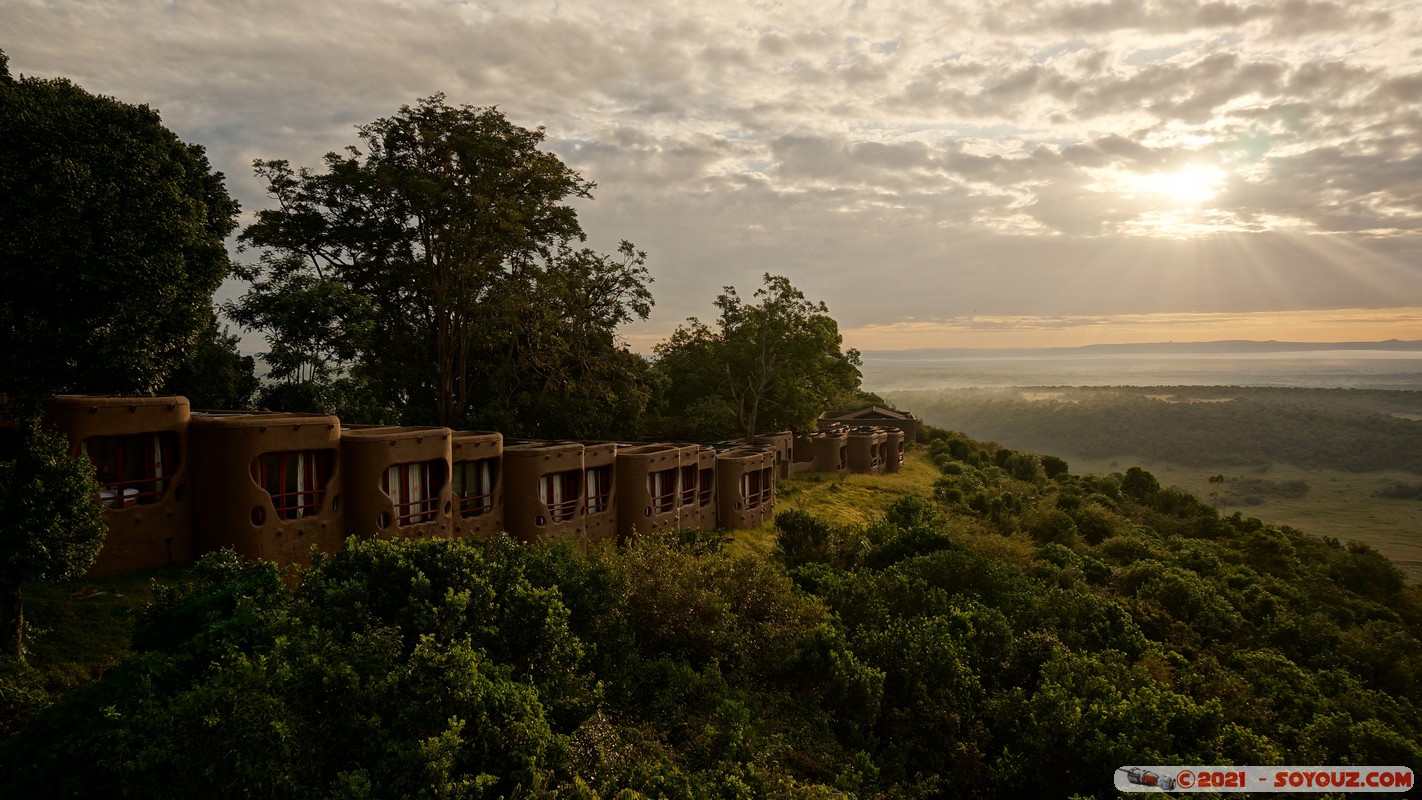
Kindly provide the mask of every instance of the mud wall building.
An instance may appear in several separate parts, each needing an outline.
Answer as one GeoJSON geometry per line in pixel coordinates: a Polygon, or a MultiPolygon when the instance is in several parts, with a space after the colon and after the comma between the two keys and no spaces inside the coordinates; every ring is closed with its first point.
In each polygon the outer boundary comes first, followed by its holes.
{"type": "Polygon", "coordinates": [[[841,425],[849,427],[862,426],[889,427],[897,428],[904,432],[906,442],[911,443],[916,442],[921,421],[910,412],[890,409],[872,405],[864,408],[850,411],[824,412],[818,419],[818,426],[821,430],[841,425]]]}
{"type": "Polygon", "coordinates": [[[49,398],[43,410],[46,423],[69,439],[71,456],[86,455],[95,465],[109,535],[89,575],[108,575],[191,562],[193,555],[193,503],[188,431],[191,414],[186,397],[125,398],[75,395],[49,398]]]}
{"type": "Polygon", "coordinates": [[[192,528],[192,546],[198,554],[228,547],[245,556],[284,563],[308,564],[312,545],[329,554],[339,549],[346,533],[343,525],[340,459],[341,434],[339,419],[326,415],[200,412],[193,414],[188,428],[194,507],[200,510],[192,528]]]}
{"type": "MultiPolygon", "coordinates": [[[[183,397],[59,396],[45,402],[44,423],[69,438],[71,455],[86,454],[95,465],[109,535],[90,575],[116,574],[188,562],[219,547],[282,564],[307,565],[313,549],[334,554],[349,536],[390,538],[487,537],[506,531],[526,543],[567,536],[583,543],[621,540],[678,528],[709,530],[759,527],[773,518],[776,481],[805,470],[894,471],[902,466],[902,429],[835,426],[798,439],[789,432],[761,435],[752,443],[691,444],[505,440],[497,431],[453,431],[447,428],[345,425],[332,415],[259,412],[193,412],[183,397]]],[[[14,451],[20,441],[13,425],[0,419],[0,458],[14,451]]]]}
{"type": "Polygon", "coordinates": [[[583,442],[583,465],[585,500],[585,510],[584,535],[587,542],[617,541],[619,522],[626,499],[622,495],[616,471],[616,461],[619,450],[618,445],[612,442],[583,442]]]}
{"type": "Polygon", "coordinates": [[[585,534],[585,491],[588,481],[584,459],[585,446],[581,443],[564,441],[515,441],[504,447],[506,531],[523,542],[533,543],[560,536],[582,539],[585,534]]]}
{"type": "Polygon", "coordinates": [[[455,506],[452,518],[453,531],[456,536],[469,535],[485,538],[504,532],[503,451],[503,437],[499,432],[477,431],[457,431],[451,435],[451,478],[453,499],[455,506]]]}
{"type": "Polygon", "coordinates": [[[720,451],[716,458],[718,522],[726,529],[741,529],[758,527],[773,518],[775,478],[775,454],[771,448],[743,446],[720,451]]]}
{"type": "Polygon", "coordinates": [[[390,538],[446,538],[452,535],[454,511],[451,478],[452,431],[441,427],[368,427],[343,429],[341,436],[340,460],[346,497],[344,513],[344,528],[346,536],[390,538]]]}

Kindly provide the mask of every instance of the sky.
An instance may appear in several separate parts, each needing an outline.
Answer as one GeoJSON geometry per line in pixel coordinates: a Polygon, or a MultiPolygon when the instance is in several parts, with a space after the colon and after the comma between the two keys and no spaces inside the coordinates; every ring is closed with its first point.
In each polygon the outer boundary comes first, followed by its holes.
{"type": "Polygon", "coordinates": [[[517,125],[546,128],[546,146],[598,188],[578,209],[590,245],[611,254],[623,238],[646,251],[657,305],[651,318],[622,331],[633,348],[646,353],[688,316],[713,317],[712,299],[729,284],[748,297],[766,272],[783,275],[838,320],[846,345],[866,350],[936,347],[1035,347],[1142,341],[1422,339],[1422,4],[1412,0],[944,0],[766,2],[345,0],[0,0],[0,42],[14,74],[68,78],[92,92],[152,106],[183,140],[202,144],[244,209],[244,222],[270,202],[250,166],[259,157],[318,167],[322,154],[358,143],[354,129],[440,91],[453,105],[496,106],[517,125]]]}

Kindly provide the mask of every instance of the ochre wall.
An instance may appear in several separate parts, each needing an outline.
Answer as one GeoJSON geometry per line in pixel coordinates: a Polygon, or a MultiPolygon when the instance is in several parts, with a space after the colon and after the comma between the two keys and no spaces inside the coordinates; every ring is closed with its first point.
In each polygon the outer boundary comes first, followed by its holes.
{"type": "Polygon", "coordinates": [[[904,455],[906,447],[906,433],[900,428],[884,428],[887,435],[887,441],[885,446],[886,460],[884,471],[892,473],[901,471],[904,464],[904,455]]]}
{"type": "Polygon", "coordinates": [[[452,431],[442,427],[372,427],[345,429],[341,437],[341,467],[345,492],[344,525],[347,536],[420,539],[452,536],[453,499],[450,477],[451,445],[452,431]],[[434,495],[433,520],[398,525],[394,500],[381,488],[381,477],[393,465],[432,462],[442,465],[442,484],[434,495]]]}
{"type": "Polygon", "coordinates": [[[752,446],[742,446],[719,452],[716,462],[718,521],[719,527],[730,530],[754,528],[773,517],[774,471],[774,453],[771,449],[752,446]],[[742,477],[755,472],[761,472],[762,486],[758,496],[748,497],[742,495],[742,477]],[[770,496],[769,500],[763,496],[768,487],[770,496]]]}
{"type": "Polygon", "coordinates": [[[847,428],[836,428],[819,432],[812,435],[815,448],[815,471],[837,471],[848,467],[846,450],[848,434],[847,428]]]}
{"type": "Polygon", "coordinates": [[[617,482],[621,496],[618,520],[618,536],[621,541],[628,541],[636,537],[654,532],[674,530],[679,527],[680,497],[678,482],[682,448],[669,444],[645,444],[619,448],[616,457],[617,482]],[[660,512],[655,506],[649,482],[651,475],[665,471],[671,472],[671,499],[660,512]]]}
{"type": "Polygon", "coordinates": [[[774,449],[776,474],[778,478],[786,478],[790,477],[792,470],[794,433],[789,431],[758,435],[752,438],[754,443],[769,446],[774,449]]]}
{"type": "Polygon", "coordinates": [[[189,403],[184,397],[124,398],[74,395],[52,397],[45,402],[44,419],[47,425],[68,437],[71,455],[78,456],[83,442],[91,437],[125,436],[150,433],[171,435],[176,443],[177,470],[166,470],[166,487],[157,502],[105,508],[104,517],[109,531],[97,560],[87,573],[92,576],[112,575],[193,561],[191,533],[192,513],[191,461],[188,441],[189,403]]]}
{"type": "Polygon", "coordinates": [[[616,468],[617,444],[612,442],[583,442],[584,488],[584,536],[586,542],[616,541],[618,537],[618,523],[621,505],[619,494],[620,487],[616,468]],[[611,482],[611,493],[605,510],[594,514],[588,504],[587,472],[605,467],[611,482]]]}
{"type": "MultiPolygon", "coordinates": [[[[718,489],[716,477],[716,468],[717,452],[712,446],[699,446],[697,450],[697,463],[701,478],[698,487],[699,496],[696,528],[703,531],[713,531],[717,529],[717,497],[718,489]]],[[[687,523],[682,527],[693,527],[687,523]]]]}
{"type": "MultiPolygon", "coordinates": [[[[558,536],[569,536],[581,541],[585,536],[585,478],[583,458],[584,447],[581,443],[552,441],[548,442],[520,442],[506,445],[504,449],[506,528],[510,534],[524,542],[537,542],[558,536]],[[559,521],[539,494],[539,485],[543,476],[575,471],[578,475],[576,500],[567,519],[559,521]]],[[[572,502],[565,495],[564,502],[572,502]]]]}
{"type": "Polygon", "coordinates": [[[881,474],[884,468],[883,453],[888,435],[880,428],[857,427],[850,429],[848,436],[848,469],[852,472],[863,474],[881,474]]]}
{"type": "Polygon", "coordinates": [[[565,535],[585,544],[681,528],[755,528],[773,517],[775,483],[792,473],[811,468],[834,471],[846,467],[897,470],[902,432],[837,428],[797,440],[788,432],[760,435],[756,444],[619,444],[611,442],[507,441],[497,432],[341,424],[334,415],[258,412],[190,412],[186,398],[54,397],[46,403],[46,423],[68,437],[74,454],[90,436],[170,435],[176,459],[165,455],[164,490],[153,502],[118,501],[104,512],[111,531],[91,575],[105,575],[189,562],[201,553],[227,546],[246,556],[288,564],[307,565],[312,548],[337,552],[346,536],[424,538],[470,535],[487,538],[505,530],[526,543],[565,535]],[[430,504],[409,510],[431,519],[400,525],[395,500],[381,488],[382,477],[394,465],[431,463],[430,504]],[[490,506],[486,512],[463,517],[454,490],[454,463],[493,459],[496,465],[490,506]],[[587,514],[588,471],[607,467],[611,494],[605,513],[587,514]],[[559,521],[539,495],[543,477],[567,472],[569,478],[559,489],[570,506],[559,521]],[[653,506],[646,476],[667,469],[675,476],[671,508],[658,512],[653,506]],[[256,477],[262,470],[303,475],[299,485],[281,487],[289,495],[276,502],[256,477]],[[742,497],[742,477],[753,473],[760,489],[754,498],[742,497]],[[325,478],[318,500],[306,463],[325,478]],[[849,442],[855,442],[854,464],[850,465],[849,442]]]}
{"type": "Polygon", "coordinates": [[[192,536],[196,552],[202,553],[228,546],[246,557],[270,560],[282,564],[308,564],[313,545],[326,554],[338,552],[344,538],[342,482],[340,463],[341,434],[339,420],[331,415],[270,413],[198,413],[192,415],[188,437],[195,455],[192,474],[195,517],[192,536]],[[299,518],[282,520],[270,494],[253,477],[253,462],[266,453],[329,453],[331,470],[318,509],[299,518]]]}

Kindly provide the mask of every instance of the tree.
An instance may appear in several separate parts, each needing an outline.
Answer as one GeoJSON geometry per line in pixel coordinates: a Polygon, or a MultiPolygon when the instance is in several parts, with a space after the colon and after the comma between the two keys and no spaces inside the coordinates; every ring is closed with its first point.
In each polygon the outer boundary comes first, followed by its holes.
{"type": "Polygon", "coordinates": [[[211,297],[230,267],[223,239],[234,229],[238,206],[225,191],[222,174],[213,172],[200,146],[186,144],[164,126],[155,110],[92,94],[64,79],[11,78],[6,70],[0,78],[0,389],[16,394],[70,392],[150,392],[158,389],[208,327],[211,297]]]}
{"type": "Polygon", "coordinates": [[[27,425],[15,460],[0,460],[0,654],[23,659],[23,623],[22,586],[28,582],[64,580],[82,575],[97,558],[107,531],[97,499],[100,491],[87,457],[77,461],[69,457],[64,437],[45,432],[35,424],[27,425]]]}
{"type": "Polygon", "coordinates": [[[253,356],[244,356],[237,350],[238,338],[220,323],[215,310],[210,309],[207,316],[208,323],[200,337],[189,350],[186,358],[168,377],[163,390],[165,394],[186,396],[194,408],[207,409],[243,409],[248,407],[260,383],[254,372],[255,364],[253,356]]]}
{"type": "Polygon", "coordinates": [[[747,438],[766,430],[810,430],[817,415],[842,395],[858,389],[860,357],[857,350],[841,351],[842,338],[825,302],[811,302],[783,276],[764,275],[764,286],[755,292],[756,303],[747,303],[729,286],[714,302],[720,313],[715,330],[693,317],[655,348],[658,368],[666,374],[666,412],[674,416],[720,416],[727,429],[747,438]]]}
{"type": "MultiPolygon", "coordinates": [[[[320,383],[342,373],[356,375],[389,405],[405,409],[406,420],[457,424],[472,419],[503,423],[511,430],[547,427],[539,417],[540,403],[576,397],[599,379],[614,377],[629,354],[614,335],[617,325],[648,314],[652,303],[643,254],[624,241],[618,258],[574,246],[585,238],[569,199],[589,197],[593,186],[551,154],[539,150],[545,132],[517,127],[494,108],[449,107],[439,94],[358,129],[361,146],[327,154],[320,173],[275,159],[254,162],[277,207],[263,210],[240,237],[243,246],[262,249],[261,263],[241,268],[254,287],[228,311],[240,323],[266,332],[272,374],[282,380],[320,383]]],[[[639,412],[634,392],[629,405],[639,412]]]]}

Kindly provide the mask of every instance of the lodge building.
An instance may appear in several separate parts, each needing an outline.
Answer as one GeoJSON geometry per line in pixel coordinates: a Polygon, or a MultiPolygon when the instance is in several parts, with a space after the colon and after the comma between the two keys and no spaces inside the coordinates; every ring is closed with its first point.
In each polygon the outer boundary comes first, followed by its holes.
{"type": "Polygon", "coordinates": [[[193,561],[198,555],[222,548],[284,565],[308,563],[312,547],[334,554],[347,536],[421,539],[508,534],[529,544],[563,536],[583,543],[615,541],[676,529],[729,530],[759,527],[773,517],[776,481],[806,470],[896,471],[902,464],[905,435],[899,428],[830,425],[806,438],[783,432],[756,436],[752,441],[708,444],[506,439],[498,432],[426,427],[344,425],[334,415],[273,412],[192,411],[184,397],[114,397],[75,395],[48,398],[43,423],[67,437],[73,455],[85,454],[95,464],[108,535],[90,576],[110,575],[193,561]]]}

